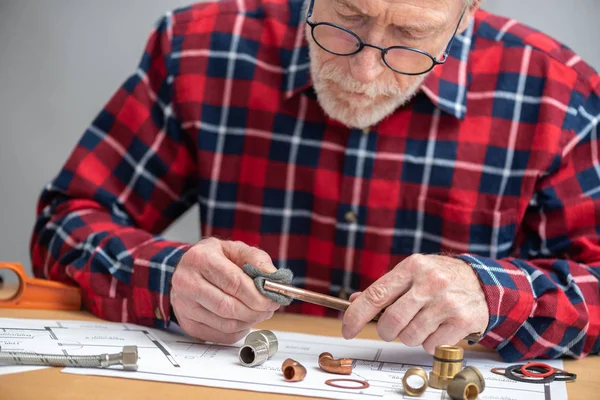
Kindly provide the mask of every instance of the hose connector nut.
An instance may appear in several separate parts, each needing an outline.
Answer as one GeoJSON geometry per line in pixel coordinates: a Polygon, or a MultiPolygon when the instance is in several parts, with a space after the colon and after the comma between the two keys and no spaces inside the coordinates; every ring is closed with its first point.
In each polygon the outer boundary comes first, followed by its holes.
{"type": "Polygon", "coordinates": [[[261,330],[252,332],[246,336],[243,346],[239,348],[238,356],[242,365],[248,367],[252,367],[263,364],[278,351],[278,342],[276,337],[271,331],[265,330],[261,330]]]}
{"type": "Polygon", "coordinates": [[[123,369],[132,371],[136,371],[138,368],[137,361],[138,363],[138,351],[137,346],[133,346],[124,346],[122,353],[122,363],[123,369]]]}
{"type": "Polygon", "coordinates": [[[433,364],[433,367],[429,377],[429,386],[442,390],[446,390],[449,384],[457,373],[458,373],[462,370],[464,351],[461,347],[457,346],[441,345],[435,348],[433,364]]]}
{"type": "Polygon", "coordinates": [[[485,387],[485,381],[483,376],[477,368],[471,366],[467,366],[459,373],[455,375],[453,379],[448,385],[447,392],[450,397],[455,400],[473,400],[477,399],[480,393],[484,391],[485,387]]]}

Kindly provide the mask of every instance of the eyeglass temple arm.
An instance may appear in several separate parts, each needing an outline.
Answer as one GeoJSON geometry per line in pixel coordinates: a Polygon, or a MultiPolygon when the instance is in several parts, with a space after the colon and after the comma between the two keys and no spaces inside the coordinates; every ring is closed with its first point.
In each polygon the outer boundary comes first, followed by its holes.
{"type": "Polygon", "coordinates": [[[467,9],[468,8],[464,8],[461,14],[461,16],[457,25],[450,41],[445,51],[443,56],[443,60],[437,61],[440,62],[445,62],[448,57],[451,48],[459,28],[461,24],[467,9]]]}
{"type": "Polygon", "coordinates": [[[308,23],[308,19],[312,16],[313,11],[314,3],[315,0],[311,0],[307,14],[307,16],[306,18],[308,23]]]}

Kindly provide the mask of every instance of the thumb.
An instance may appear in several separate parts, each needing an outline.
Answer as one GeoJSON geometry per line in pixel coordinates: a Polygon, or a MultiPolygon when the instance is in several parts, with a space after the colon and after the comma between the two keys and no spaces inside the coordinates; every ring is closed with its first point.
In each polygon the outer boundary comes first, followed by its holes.
{"type": "Polygon", "coordinates": [[[274,265],[270,256],[264,251],[258,248],[250,246],[240,241],[226,241],[221,244],[223,244],[223,250],[227,258],[237,265],[241,268],[245,264],[249,264],[266,273],[272,273],[278,271],[274,265]]]}
{"type": "Polygon", "coordinates": [[[352,302],[361,294],[363,293],[361,292],[354,292],[356,293],[352,293],[349,298],[349,301],[352,302]]]}

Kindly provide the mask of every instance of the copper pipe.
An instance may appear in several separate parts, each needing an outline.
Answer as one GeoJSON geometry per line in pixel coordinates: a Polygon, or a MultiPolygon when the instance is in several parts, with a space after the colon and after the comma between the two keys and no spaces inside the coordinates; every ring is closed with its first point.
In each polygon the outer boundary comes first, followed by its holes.
{"type": "MultiPolygon", "coordinates": [[[[346,311],[352,302],[346,300],[305,289],[297,288],[293,286],[278,283],[267,280],[265,280],[263,288],[268,291],[281,294],[290,297],[290,298],[322,306],[340,311],[346,311]]],[[[478,342],[480,339],[480,333],[473,333],[464,338],[469,341],[478,342]]],[[[371,321],[378,321],[385,309],[377,314],[371,321]]]]}
{"type": "Polygon", "coordinates": [[[285,380],[289,382],[293,382],[302,381],[305,377],[307,372],[304,366],[298,362],[292,359],[288,358],[283,362],[282,366],[282,370],[285,380]]]}
{"type": "MultiPolygon", "coordinates": [[[[350,306],[351,302],[346,300],[312,291],[274,282],[265,279],[264,285],[264,289],[273,292],[287,296],[293,299],[300,300],[306,302],[323,306],[340,311],[346,311],[349,306],[350,306]]],[[[377,321],[383,312],[383,310],[373,318],[373,321],[377,321]]]]}
{"type": "Polygon", "coordinates": [[[318,363],[321,369],[327,372],[336,374],[349,375],[352,373],[352,364],[353,360],[350,358],[340,358],[339,360],[335,360],[331,354],[327,352],[324,352],[319,355],[318,363]]]}

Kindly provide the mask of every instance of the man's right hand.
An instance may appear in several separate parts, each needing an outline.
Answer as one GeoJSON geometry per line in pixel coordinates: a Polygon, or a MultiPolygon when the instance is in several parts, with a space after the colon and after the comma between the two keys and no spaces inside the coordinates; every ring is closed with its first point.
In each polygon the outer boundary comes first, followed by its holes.
{"type": "Polygon", "coordinates": [[[171,280],[171,303],[179,324],[187,334],[201,340],[230,344],[243,338],[253,325],[270,318],[280,305],[263,296],[256,288],[252,279],[244,273],[241,267],[247,263],[268,273],[276,271],[271,259],[266,252],[237,241],[223,241],[213,238],[207,238],[197,243],[184,254],[176,268],[171,280]]]}

